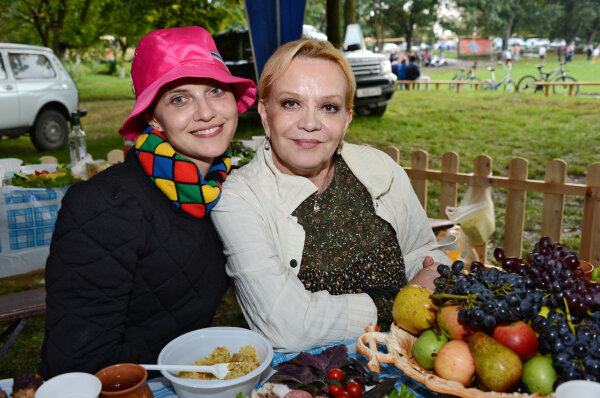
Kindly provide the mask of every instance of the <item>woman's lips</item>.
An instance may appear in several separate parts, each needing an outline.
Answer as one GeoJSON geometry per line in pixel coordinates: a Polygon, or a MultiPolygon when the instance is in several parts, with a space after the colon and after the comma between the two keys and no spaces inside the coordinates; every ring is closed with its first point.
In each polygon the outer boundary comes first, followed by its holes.
{"type": "Polygon", "coordinates": [[[313,139],[297,139],[293,141],[302,148],[306,149],[310,149],[315,148],[319,143],[320,145],[320,141],[313,139]]]}
{"type": "Polygon", "coordinates": [[[220,133],[222,129],[222,125],[218,125],[220,126],[216,126],[206,129],[199,130],[192,132],[193,137],[204,138],[210,138],[215,136],[219,134],[220,133]]]}

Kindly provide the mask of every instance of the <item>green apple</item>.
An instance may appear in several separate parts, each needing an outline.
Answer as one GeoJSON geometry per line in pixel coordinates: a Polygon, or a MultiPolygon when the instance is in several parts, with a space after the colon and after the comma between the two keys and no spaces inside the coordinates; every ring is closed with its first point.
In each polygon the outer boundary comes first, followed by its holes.
{"type": "Polygon", "coordinates": [[[557,378],[556,372],[552,364],[552,359],[548,357],[540,355],[536,355],[524,363],[522,381],[527,387],[529,392],[533,394],[537,392],[543,395],[550,395],[553,391],[553,385],[557,378]]]}
{"type": "Polygon", "coordinates": [[[435,355],[446,342],[448,342],[448,338],[443,335],[438,335],[434,329],[426,329],[420,336],[413,345],[411,351],[414,358],[421,367],[428,370],[433,369],[435,357],[435,355]]]}

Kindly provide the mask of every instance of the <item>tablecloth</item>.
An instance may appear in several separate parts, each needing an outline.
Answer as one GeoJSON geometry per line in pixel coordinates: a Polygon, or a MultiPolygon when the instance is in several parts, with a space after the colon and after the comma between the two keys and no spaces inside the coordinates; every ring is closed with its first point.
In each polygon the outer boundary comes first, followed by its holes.
{"type": "Polygon", "coordinates": [[[49,252],[49,247],[62,197],[69,187],[38,189],[24,188],[12,186],[0,187],[0,278],[8,277],[43,269],[49,252]]]}
{"type": "MultiPolygon", "coordinates": [[[[419,398],[437,397],[441,397],[442,395],[428,390],[424,385],[415,381],[407,376],[394,365],[386,364],[381,364],[381,373],[377,376],[379,379],[391,377],[398,379],[396,383],[396,388],[400,389],[402,385],[406,385],[412,394],[419,398]]],[[[155,398],[176,398],[177,396],[173,388],[170,383],[166,378],[161,377],[149,380],[148,384],[153,393],[155,398]]],[[[357,351],[356,346],[356,340],[351,340],[343,343],[348,348],[348,356],[360,362],[366,366],[368,359],[357,351]]],[[[272,367],[289,360],[300,354],[299,353],[275,353],[271,362],[272,367]]],[[[317,354],[334,345],[315,348],[306,352],[313,354],[317,354]]]]}

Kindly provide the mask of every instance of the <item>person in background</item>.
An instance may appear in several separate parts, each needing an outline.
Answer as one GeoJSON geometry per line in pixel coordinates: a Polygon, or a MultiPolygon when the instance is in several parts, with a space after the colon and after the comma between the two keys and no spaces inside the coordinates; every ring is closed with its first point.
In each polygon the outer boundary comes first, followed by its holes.
{"type": "Polygon", "coordinates": [[[46,379],[62,373],[75,371],[93,373],[109,365],[126,362],[141,363],[156,363],[159,352],[169,341],[184,333],[209,326],[216,309],[229,284],[222,245],[208,214],[221,197],[221,187],[231,166],[231,153],[228,147],[237,127],[238,116],[255,102],[256,86],[252,81],[232,76],[223,62],[210,34],[199,26],[156,30],[143,37],[137,47],[132,64],[131,75],[136,101],[132,111],[120,129],[121,135],[135,142],[125,161],[70,187],[62,202],[55,227],[45,271],[47,298],[45,333],[39,374],[46,379]]]}
{"type": "Polygon", "coordinates": [[[596,61],[600,56],[600,43],[592,52],[592,57],[591,62],[592,64],[596,63],[596,61]]]}
{"type": "Polygon", "coordinates": [[[556,50],[557,54],[558,62],[560,63],[562,59],[563,51],[563,47],[559,45],[556,50]]]}
{"type": "Polygon", "coordinates": [[[406,59],[402,59],[398,66],[397,71],[397,79],[400,80],[405,80],[407,79],[406,74],[407,68],[407,64],[406,59]]]}
{"type": "Polygon", "coordinates": [[[420,71],[418,66],[417,63],[416,65],[417,59],[415,55],[411,55],[409,59],[409,63],[406,70],[406,80],[417,80],[420,76],[420,71]]]}
{"type": "Polygon", "coordinates": [[[546,53],[546,47],[542,45],[539,49],[538,52],[540,60],[543,63],[545,63],[546,53]]]}
{"type": "Polygon", "coordinates": [[[569,62],[573,60],[573,58],[575,51],[575,42],[573,41],[571,41],[568,46],[568,60],[569,62]]]}
{"type": "Polygon", "coordinates": [[[408,283],[432,287],[439,263],[452,264],[445,254],[446,246],[437,242],[424,211],[404,170],[385,153],[370,147],[350,144],[343,141],[352,118],[353,101],[356,85],[351,68],[343,54],[329,43],[305,38],[282,45],[265,64],[259,84],[260,99],[258,107],[266,137],[252,161],[232,174],[224,185],[223,198],[210,214],[223,241],[227,262],[227,272],[233,279],[240,306],[251,329],[263,334],[278,351],[298,351],[357,338],[371,322],[377,322],[385,330],[392,322],[391,306],[396,293],[408,283]]]}

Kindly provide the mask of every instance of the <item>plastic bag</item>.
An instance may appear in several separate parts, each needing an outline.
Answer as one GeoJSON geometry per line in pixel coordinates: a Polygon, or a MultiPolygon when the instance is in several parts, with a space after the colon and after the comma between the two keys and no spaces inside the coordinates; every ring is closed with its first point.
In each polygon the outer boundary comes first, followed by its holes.
{"type": "Polygon", "coordinates": [[[481,245],[485,243],[495,230],[495,219],[493,203],[491,196],[491,187],[479,188],[476,195],[474,195],[473,187],[470,186],[467,191],[463,199],[458,207],[446,207],[446,213],[449,219],[460,225],[464,234],[472,245],[481,245]]]}
{"type": "Polygon", "coordinates": [[[473,246],[472,246],[459,225],[455,225],[455,226],[445,230],[440,231],[437,235],[437,240],[439,241],[447,236],[454,236],[458,246],[452,249],[446,250],[445,254],[453,261],[461,260],[467,265],[471,264],[474,261],[480,261],[479,257],[473,246]]]}

